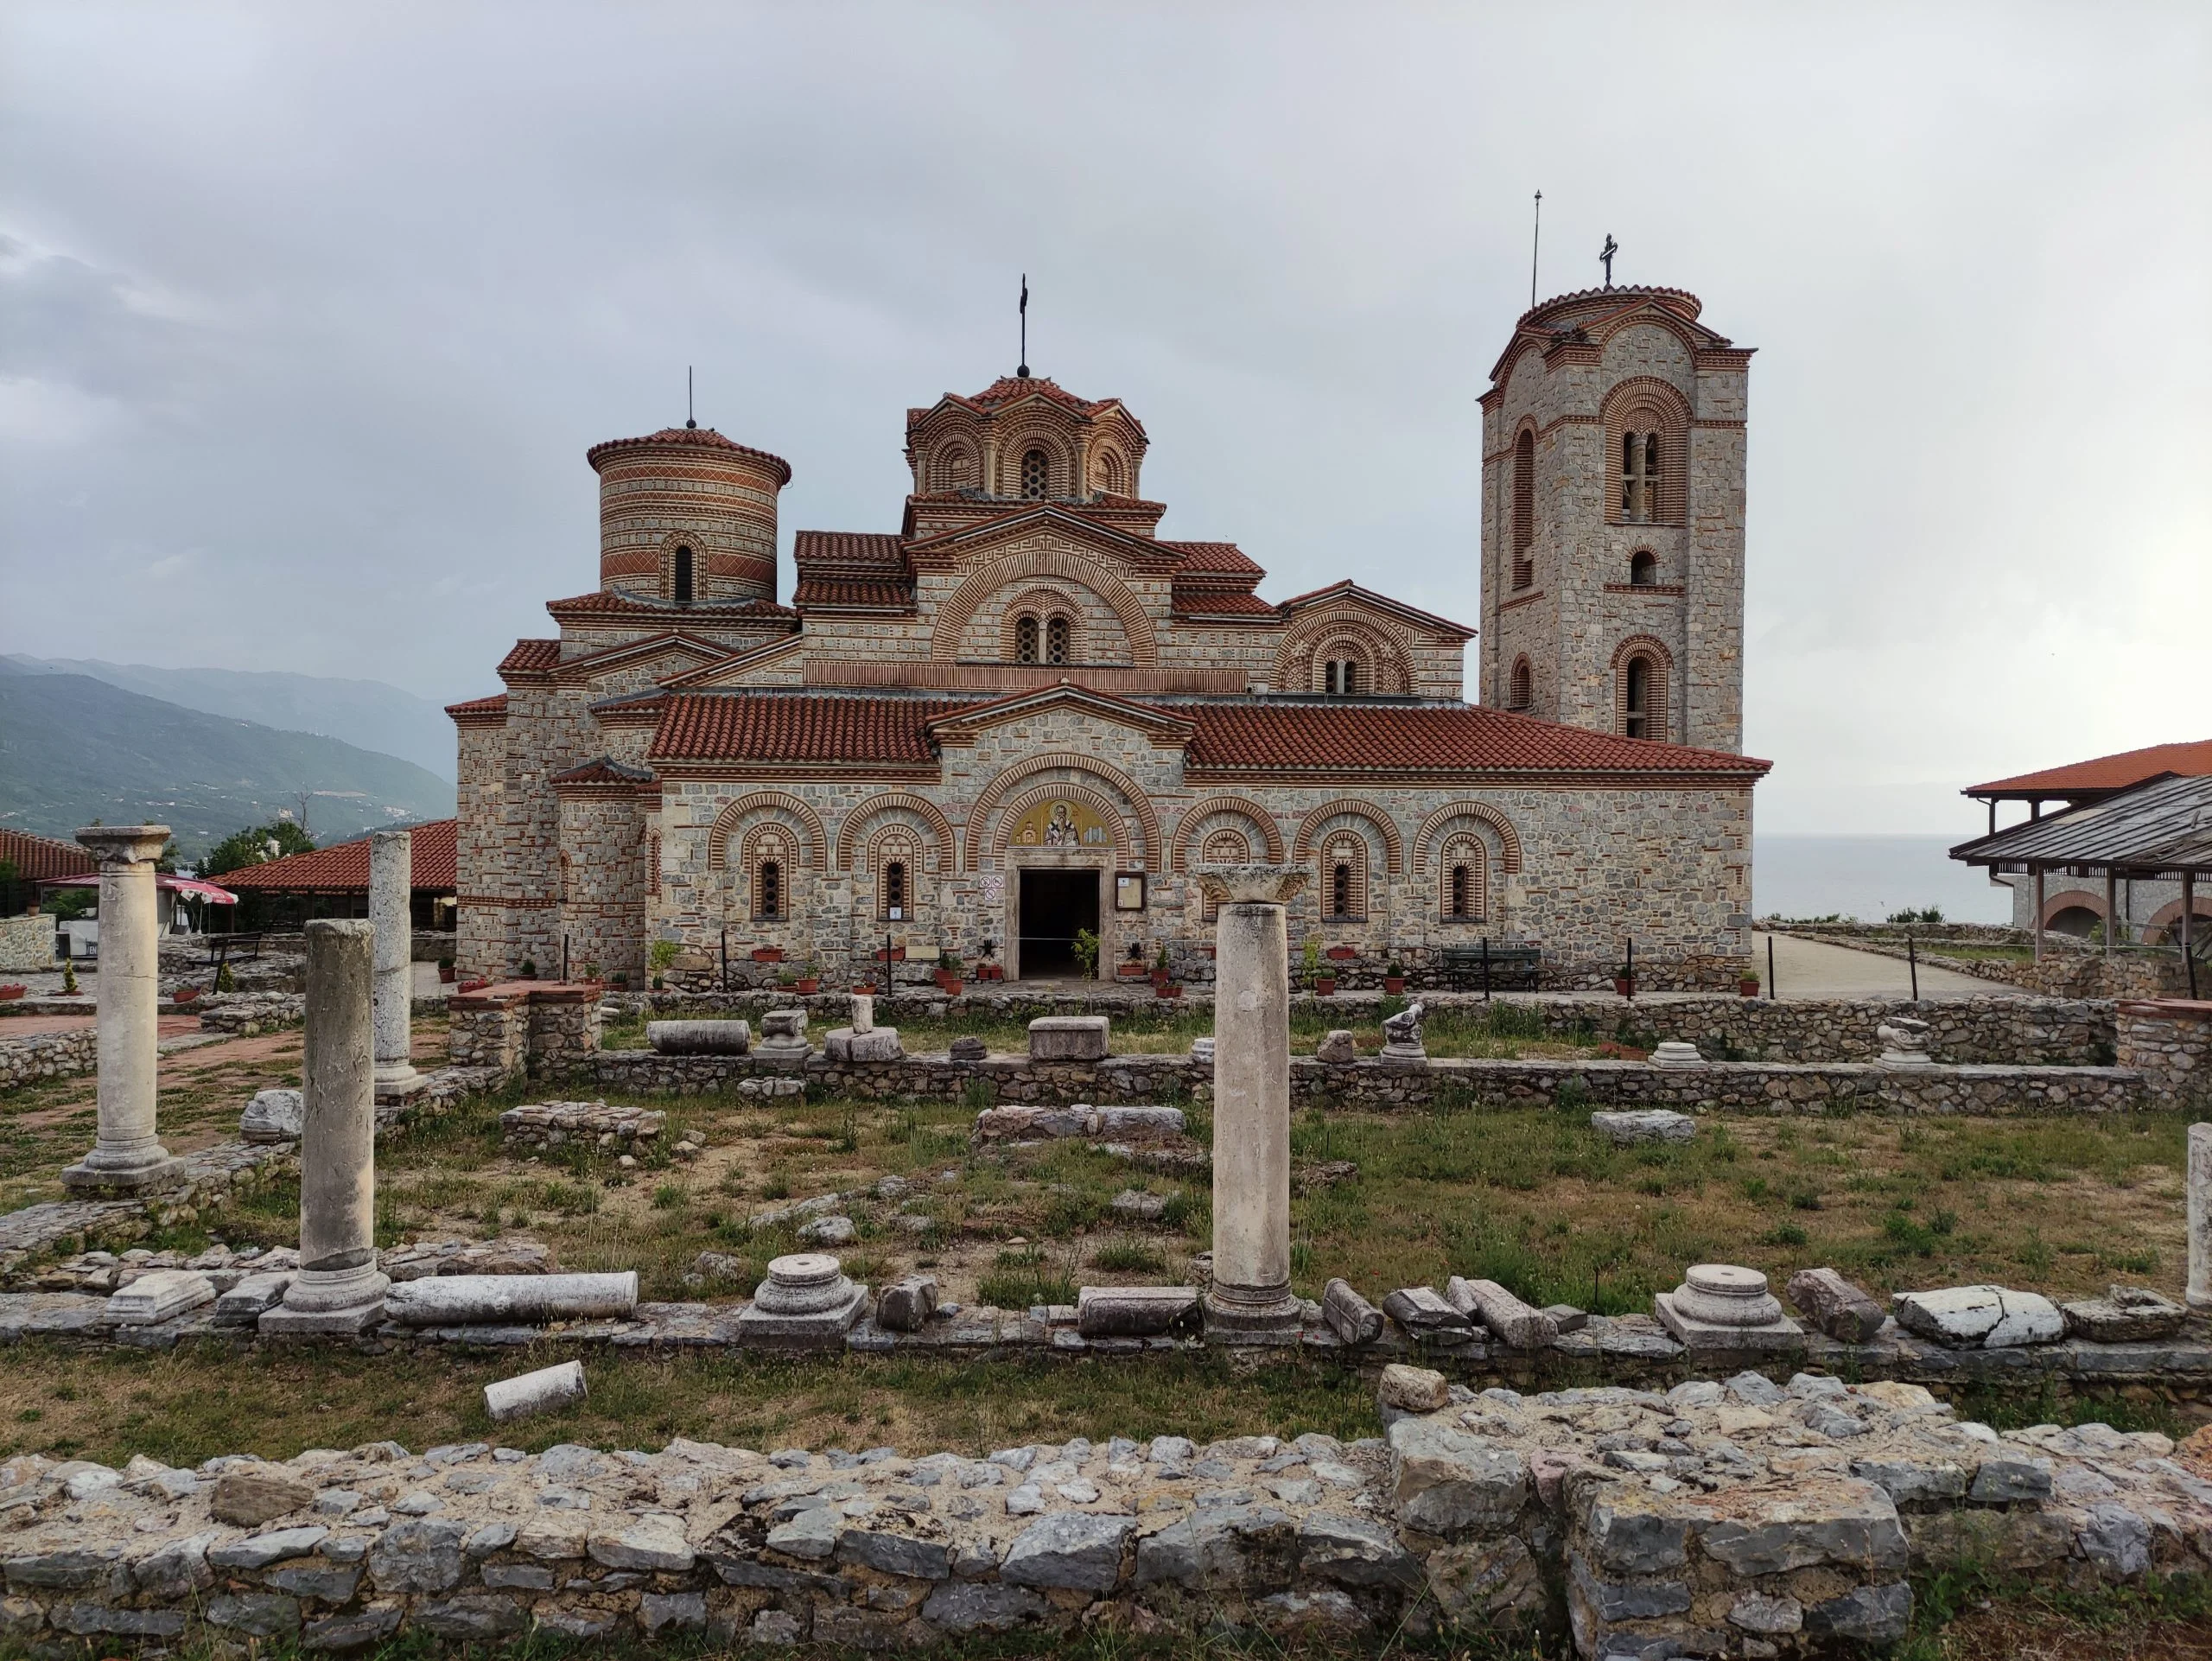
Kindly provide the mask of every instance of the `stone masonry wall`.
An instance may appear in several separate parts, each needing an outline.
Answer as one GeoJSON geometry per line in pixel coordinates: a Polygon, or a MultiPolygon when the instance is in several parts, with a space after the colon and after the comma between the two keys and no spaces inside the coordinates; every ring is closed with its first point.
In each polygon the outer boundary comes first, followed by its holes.
{"type": "Polygon", "coordinates": [[[2163,1108],[2212,1111],[2212,1001],[2172,1000],[2121,1003],[2118,1019],[2118,1054],[2121,1064],[2141,1072],[2151,1099],[2163,1108]]]}
{"type": "Polygon", "coordinates": [[[0,1036],[0,1091],[11,1090],[36,1081],[80,1075],[95,1070],[97,1057],[97,1028],[88,1026],[70,1030],[29,1034],[22,1037],[0,1036]]]}
{"type": "Polygon", "coordinates": [[[54,965],[55,923],[53,918],[42,913],[35,912],[0,919],[0,975],[50,969],[54,965]]]}

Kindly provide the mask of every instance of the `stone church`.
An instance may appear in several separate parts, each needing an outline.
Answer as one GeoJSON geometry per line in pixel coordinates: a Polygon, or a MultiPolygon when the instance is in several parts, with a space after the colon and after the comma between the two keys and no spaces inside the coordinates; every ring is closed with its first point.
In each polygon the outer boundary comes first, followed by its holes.
{"type": "MultiPolygon", "coordinates": [[[[1395,958],[1425,982],[1448,946],[1536,945],[1551,985],[1605,977],[1631,939],[1647,985],[1726,983],[1747,957],[1752,789],[1769,765],[1740,755],[1746,350],[1712,331],[1688,293],[1623,287],[1554,299],[1519,319],[1482,399],[1479,703],[1467,702],[1462,669],[1474,630],[1347,580],[1281,601],[1259,595],[1265,570],[1233,543],[1170,540],[1141,485],[1149,436],[1131,410],[1022,372],[905,414],[912,487],[895,531],[797,531],[790,602],[779,604],[778,499],[792,470],[778,456],[691,424],[594,446],[601,549],[596,589],[547,604],[556,633],[518,641],[498,667],[506,691],[449,707],[458,729],[460,964],[470,975],[574,971],[639,977],[653,942],[673,941],[690,978],[770,957],[841,984],[884,950],[1020,978],[1068,977],[1093,939],[1103,975],[1135,953],[1203,979],[1212,930],[1192,868],[1202,862],[1300,862],[1313,870],[1290,925],[1374,973],[1395,958]]],[[[1385,550],[1361,550],[1352,563],[1387,570],[1385,550]]]]}

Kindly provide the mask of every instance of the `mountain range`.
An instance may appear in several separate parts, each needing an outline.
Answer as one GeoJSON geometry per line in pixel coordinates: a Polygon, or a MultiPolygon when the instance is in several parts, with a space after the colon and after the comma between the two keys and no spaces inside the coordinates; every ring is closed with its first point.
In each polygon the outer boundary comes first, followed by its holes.
{"type": "MultiPolygon", "coordinates": [[[[168,824],[187,860],[234,830],[270,822],[286,809],[323,843],[381,826],[452,816],[455,810],[451,727],[446,722],[444,778],[409,760],[315,732],[289,730],[143,694],[88,674],[58,672],[46,663],[0,657],[0,825],[65,838],[90,822],[168,824]]],[[[376,684],[219,671],[145,671],[146,674],[204,678],[205,696],[241,696],[258,682],[297,683],[275,690],[276,707],[343,712],[356,728],[372,720],[379,693],[406,700],[410,695],[376,684]]],[[[388,718],[405,708],[384,699],[388,718]]]]}

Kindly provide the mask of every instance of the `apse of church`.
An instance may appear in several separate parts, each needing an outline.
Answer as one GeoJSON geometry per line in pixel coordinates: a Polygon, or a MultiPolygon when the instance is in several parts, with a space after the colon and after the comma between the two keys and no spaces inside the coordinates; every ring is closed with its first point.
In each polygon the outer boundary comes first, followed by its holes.
{"type": "MultiPolygon", "coordinates": [[[[1656,694],[1646,667],[1635,720],[1598,721],[1581,696],[1557,718],[1464,702],[1462,665],[1474,630],[1346,581],[1278,602],[1256,593],[1266,572],[1234,544],[1160,536],[1166,506],[1141,493],[1148,435],[1119,399],[1084,399],[1044,378],[1016,376],[906,412],[911,487],[895,532],[798,531],[790,603],[777,602],[777,501],[791,468],[776,456],[693,425],[596,446],[602,544],[598,589],[548,604],[558,635],[519,641],[499,666],[505,692],[459,705],[461,969],[493,977],[568,961],[636,981],[654,941],[674,942],[679,983],[719,980],[723,947],[749,976],[756,954],[841,982],[893,954],[1029,979],[1077,973],[1093,941],[1103,975],[1135,953],[1206,979],[1212,926],[1191,871],[1200,862],[1303,862],[1315,872],[1294,908],[1292,931],[1376,970],[1396,960],[1417,983],[1442,972],[1452,947],[1533,944],[1560,984],[1606,971],[1627,938],[1654,972],[1723,984],[1746,954],[1751,790],[1766,765],[1734,754],[1732,716],[1711,688],[1734,670],[1699,661],[1709,620],[1670,624],[1648,596],[1555,582],[1558,510],[1544,520],[1545,629],[1570,600],[1631,642],[1648,634],[1667,653],[1656,694]]],[[[1645,379],[1685,370],[1645,339],[1654,311],[1681,321],[1682,301],[1617,290],[1618,316],[1570,309],[1604,372],[1614,337],[1645,379]]],[[[1740,620],[1740,506],[1734,553],[1635,528],[1700,606],[1740,620]]],[[[1693,387],[1675,449],[1657,449],[1662,516],[1669,457],[1708,493],[1714,442],[1688,437],[1719,397],[1693,387]]],[[[1484,581],[1469,584],[1491,629],[1536,640],[1491,578],[1491,489],[1485,486],[1484,581]]],[[[1538,309],[1516,332],[1549,351],[1558,320],[1538,309]]],[[[1497,394],[1519,400],[1527,351],[1514,347],[1497,394]]],[[[1541,696],[1556,702],[1563,652],[1548,647],[1541,696]]],[[[1619,480],[1592,477],[1593,525],[1619,480]]]]}

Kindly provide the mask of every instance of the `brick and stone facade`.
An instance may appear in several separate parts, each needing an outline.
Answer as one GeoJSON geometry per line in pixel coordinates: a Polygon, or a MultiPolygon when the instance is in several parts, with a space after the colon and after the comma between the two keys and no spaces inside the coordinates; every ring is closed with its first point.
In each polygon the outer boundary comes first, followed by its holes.
{"type": "MultiPolygon", "coordinates": [[[[641,977],[653,941],[673,941],[689,971],[762,953],[840,983],[883,949],[1000,966],[1012,977],[1064,972],[1077,926],[1100,937],[1102,970],[1136,951],[1201,972],[1212,924],[1190,873],[1201,862],[1290,861],[1317,868],[1290,918],[1294,951],[1310,938],[1379,959],[1488,940],[1541,945],[1548,964],[1611,965],[1632,938],[1644,964],[1734,962],[1747,950],[1751,790],[1766,765],[1738,755],[1735,659],[1740,610],[1740,423],[1696,451],[1735,494],[1689,492],[1690,510],[1726,522],[1680,535],[1714,612],[1666,638],[1688,689],[1659,694],[1673,717],[1642,738],[1465,703],[1460,662],[1472,631],[1347,582],[1276,604],[1254,592],[1266,573],[1233,545],[1159,538],[1163,507],[1136,494],[1147,436],[1127,408],[1020,376],[907,413],[911,493],[898,533],[798,532],[792,603],[780,607],[758,570],[788,469],[779,459],[690,427],[598,447],[603,539],[601,589],[549,605],[559,637],[519,641],[499,666],[505,693],[451,707],[459,731],[459,968],[471,977],[556,972],[565,942],[571,974],[641,977]]],[[[1637,336],[1643,370],[1672,349],[1637,336]]]]}

